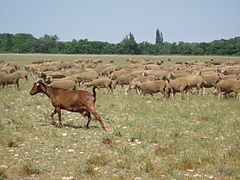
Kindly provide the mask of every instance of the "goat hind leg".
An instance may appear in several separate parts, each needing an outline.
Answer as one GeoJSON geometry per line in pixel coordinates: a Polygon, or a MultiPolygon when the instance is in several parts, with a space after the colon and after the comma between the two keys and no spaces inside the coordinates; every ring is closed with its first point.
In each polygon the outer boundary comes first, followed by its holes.
{"type": "Polygon", "coordinates": [[[91,114],[90,113],[84,116],[84,117],[87,121],[86,127],[88,130],[91,119],[91,114]]]}
{"type": "Polygon", "coordinates": [[[106,131],[106,129],[102,120],[101,119],[101,118],[97,113],[96,111],[93,111],[91,112],[99,122],[100,123],[103,130],[106,131]]]}
{"type": "Polygon", "coordinates": [[[86,129],[89,129],[89,125],[91,120],[91,118],[87,117],[88,121],[86,125],[86,129]]]}

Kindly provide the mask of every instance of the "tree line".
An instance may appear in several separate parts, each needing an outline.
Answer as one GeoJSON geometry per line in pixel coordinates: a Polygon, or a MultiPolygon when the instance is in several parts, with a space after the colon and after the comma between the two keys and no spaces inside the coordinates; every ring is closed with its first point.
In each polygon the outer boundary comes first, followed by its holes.
{"type": "Polygon", "coordinates": [[[82,39],[78,40],[74,39],[66,42],[60,41],[57,35],[44,35],[43,37],[37,38],[30,34],[24,33],[13,34],[7,33],[0,33],[0,53],[43,53],[76,54],[135,54],[158,55],[168,55],[172,54],[187,55],[240,55],[240,37],[237,37],[226,40],[225,39],[217,40],[210,42],[193,43],[181,42],[183,41],[170,43],[168,42],[164,42],[162,33],[157,28],[155,43],[150,43],[145,41],[140,43],[136,42],[133,34],[131,33],[125,36],[121,42],[115,44],[106,42],[96,41],[90,41],[87,39],[82,39]]]}

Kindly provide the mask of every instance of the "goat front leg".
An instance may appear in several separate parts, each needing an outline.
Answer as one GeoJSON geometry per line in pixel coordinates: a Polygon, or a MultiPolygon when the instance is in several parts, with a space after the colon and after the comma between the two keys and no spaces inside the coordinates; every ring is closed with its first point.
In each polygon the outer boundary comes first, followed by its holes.
{"type": "Polygon", "coordinates": [[[52,123],[51,124],[56,126],[56,122],[55,122],[53,117],[55,113],[56,114],[57,113],[56,108],[52,111],[52,112],[50,116],[51,116],[52,123]]]}
{"type": "Polygon", "coordinates": [[[56,108],[56,110],[58,114],[59,122],[57,126],[57,127],[61,128],[62,127],[61,118],[61,109],[60,108],[56,108]]]}

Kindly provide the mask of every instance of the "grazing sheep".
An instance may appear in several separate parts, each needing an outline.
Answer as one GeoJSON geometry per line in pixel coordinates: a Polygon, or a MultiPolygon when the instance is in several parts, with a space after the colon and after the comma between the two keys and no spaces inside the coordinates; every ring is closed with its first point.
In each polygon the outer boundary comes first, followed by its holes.
{"type": "Polygon", "coordinates": [[[37,70],[38,66],[37,64],[28,64],[30,65],[25,65],[24,69],[26,69],[24,70],[32,74],[33,76],[33,74],[37,74],[37,70]]]}
{"type": "Polygon", "coordinates": [[[96,71],[100,77],[101,76],[103,75],[103,71],[108,67],[110,67],[114,65],[112,64],[106,64],[101,66],[100,66],[96,68],[96,71]]]}
{"type": "Polygon", "coordinates": [[[75,75],[79,73],[85,72],[86,70],[82,68],[81,69],[77,69],[73,68],[75,69],[71,69],[63,73],[63,74],[66,78],[66,76],[71,76],[75,75]]]}
{"type": "Polygon", "coordinates": [[[79,63],[80,64],[84,61],[80,59],[78,59],[76,60],[71,61],[74,63],[79,63]]]}
{"type": "MultiPolygon", "coordinates": [[[[202,77],[204,81],[203,86],[205,88],[215,88],[217,83],[220,81],[220,77],[218,73],[210,72],[212,73],[207,73],[201,74],[202,77]]],[[[203,93],[204,94],[205,94],[204,90],[203,93]]]]}
{"type": "Polygon", "coordinates": [[[210,64],[215,65],[221,65],[221,61],[216,60],[212,59],[210,60],[210,64]]]}
{"type": "Polygon", "coordinates": [[[95,69],[97,65],[98,64],[92,63],[88,64],[84,67],[88,68],[95,69]]]}
{"type": "Polygon", "coordinates": [[[239,99],[240,97],[240,82],[238,80],[230,79],[224,79],[226,80],[221,80],[217,83],[216,88],[219,100],[221,98],[221,94],[223,94],[226,98],[226,94],[228,94],[232,92],[235,92],[237,98],[239,99]]]}
{"type": "Polygon", "coordinates": [[[113,92],[112,81],[111,79],[107,78],[99,78],[101,79],[97,79],[90,81],[92,82],[87,82],[83,84],[84,86],[89,87],[104,88],[108,88],[112,91],[110,92],[113,92]]]}
{"type": "Polygon", "coordinates": [[[159,60],[155,63],[159,66],[161,65],[165,62],[162,60],[159,61],[159,60]]]}
{"type": "Polygon", "coordinates": [[[226,75],[222,74],[219,74],[219,76],[221,80],[228,79],[234,79],[239,80],[239,75],[235,74],[230,74],[226,75]]]}
{"type": "Polygon", "coordinates": [[[52,83],[47,86],[55,88],[61,88],[71,90],[75,90],[76,88],[76,83],[74,81],[70,80],[56,80],[58,81],[53,81],[52,83]]]}
{"type": "Polygon", "coordinates": [[[143,76],[134,78],[129,84],[129,87],[125,89],[125,95],[128,95],[128,92],[133,89],[136,89],[137,91],[137,83],[143,83],[147,81],[152,81],[156,80],[156,77],[151,75],[149,76],[143,76]]]}
{"type": "Polygon", "coordinates": [[[230,66],[225,67],[222,71],[222,72],[224,75],[235,74],[239,75],[240,73],[240,68],[238,67],[230,66]]]}
{"type": "Polygon", "coordinates": [[[55,81],[64,80],[71,80],[75,82],[77,84],[78,81],[76,77],[72,76],[68,76],[64,78],[58,78],[60,79],[56,78],[58,79],[54,79],[51,77],[47,77],[47,78],[44,82],[47,84],[49,84],[55,81]]]}
{"type": "Polygon", "coordinates": [[[136,69],[134,70],[129,74],[135,78],[143,75],[144,70],[142,69],[136,69]]]}
{"type": "Polygon", "coordinates": [[[119,70],[118,71],[114,71],[110,76],[111,80],[115,80],[122,75],[125,75],[131,73],[131,69],[124,69],[126,68],[119,70]]]}
{"type": "Polygon", "coordinates": [[[167,93],[171,94],[173,99],[174,99],[174,97],[177,92],[181,93],[181,100],[184,96],[184,94],[187,94],[187,99],[188,97],[188,91],[190,87],[187,79],[185,78],[176,78],[178,79],[170,80],[168,83],[166,89],[167,93]]]}
{"type": "Polygon", "coordinates": [[[93,80],[98,78],[98,73],[95,71],[86,71],[88,72],[84,72],[74,75],[74,77],[76,77],[78,81],[80,87],[81,82],[83,85],[83,83],[92,81],[93,80]]]}
{"type": "Polygon", "coordinates": [[[182,65],[184,63],[181,61],[176,61],[175,64],[178,64],[182,65]]]}
{"type": "Polygon", "coordinates": [[[47,78],[57,79],[56,78],[60,79],[58,78],[62,78],[66,77],[66,75],[60,72],[56,72],[49,71],[45,72],[40,73],[39,78],[41,78],[45,80],[46,82],[47,78]]]}
{"type": "Polygon", "coordinates": [[[4,72],[0,72],[0,86],[1,84],[4,88],[5,84],[5,76],[8,74],[4,72]]]}
{"type": "Polygon", "coordinates": [[[131,74],[126,74],[128,75],[122,75],[118,77],[114,83],[115,88],[117,88],[118,84],[119,85],[123,88],[124,85],[129,85],[129,83],[136,77],[131,74]]]}
{"type": "Polygon", "coordinates": [[[127,62],[134,63],[134,64],[139,62],[136,60],[130,59],[126,59],[127,62]]]}
{"type": "Polygon", "coordinates": [[[24,79],[25,78],[28,82],[28,72],[26,71],[16,71],[15,73],[18,75],[19,79],[24,79]]]}
{"type": "Polygon", "coordinates": [[[170,95],[166,94],[169,92],[166,91],[167,83],[165,81],[161,80],[158,80],[154,81],[147,81],[143,83],[137,83],[136,85],[137,87],[144,96],[147,94],[150,94],[154,100],[153,94],[156,93],[160,92],[165,96],[163,97],[167,97],[170,95]]]}
{"type": "Polygon", "coordinates": [[[156,77],[156,79],[161,80],[163,80],[167,73],[166,71],[154,70],[147,70],[145,71],[144,71],[142,75],[145,76],[147,76],[152,75],[156,77]]]}
{"type": "Polygon", "coordinates": [[[11,63],[9,63],[4,66],[13,67],[15,70],[16,71],[21,68],[20,67],[18,64],[11,63]]]}
{"type": "Polygon", "coordinates": [[[206,83],[202,77],[201,75],[190,75],[185,77],[188,81],[189,87],[190,89],[195,88],[196,88],[196,89],[198,93],[199,94],[203,94],[203,88],[204,82],[206,85],[206,83]]]}
{"type": "Polygon", "coordinates": [[[45,60],[38,60],[32,61],[31,65],[32,64],[42,64],[46,62],[51,62],[53,61],[49,60],[43,59],[45,60]]]}
{"type": "Polygon", "coordinates": [[[68,90],[60,88],[55,88],[45,85],[41,80],[36,83],[35,83],[30,92],[30,95],[34,95],[41,92],[42,93],[46,94],[51,100],[52,104],[53,105],[55,109],[54,110],[51,114],[52,124],[56,125],[54,126],[62,127],[61,118],[61,111],[62,109],[67,110],[73,112],[78,112],[83,113],[87,115],[88,121],[86,127],[87,128],[89,128],[89,126],[91,119],[90,113],[92,113],[95,117],[100,123],[102,127],[102,129],[106,131],[106,129],[103,122],[100,117],[96,111],[95,107],[96,97],[96,92],[94,87],[93,90],[93,94],[90,94],[89,92],[81,90],[68,90]],[[59,122],[58,126],[54,121],[53,116],[57,113],[58,113],[59,122]]]}
{"type": "Polygon", "coordinates": [[[96,59],[98,60],[94,60],[91,62],[97,65],[98,64],[102,64],[102,60],[100,59],[96,59]]]}
{"type": "Polygon", "coordinates": [[[109,77],[113,72],[118,70],[120,68],[117,66],[111,66],[106,68],[105,68],[102,73],[103,76],[109,77]]]}
{"type": "Polygon", "coordinates": [[[4,89],[5,85],[13,84],[17,86],[17,89],[19,89],[19,76],[15,73],[5,74],[5,76],[2,72],[0,75],[1,75],[0,78],[0,84],[4,86],[3,87],[4,89]]]}
{"type": "Polygon", "coordinates": [[[168,79],[175,79],[188,76],[190,75],[190,73],[181,71],[176,71],[174,72],[173,72],[168,75],[168,79]]]}
{"type": "Polygon", "coordinates": [[[148,64],[150,65],[145,65],[144,68],[146,70],[160,70],[160,69],[159,65],[155,64],[148,64]]]}
{"type": "Polygon", "coordinates": [[[6,66],[2,68],[1,67],[0,72],[4,72],[8,74],[12,73],[16,71],[16,68],[11,66],[6,66]]]}

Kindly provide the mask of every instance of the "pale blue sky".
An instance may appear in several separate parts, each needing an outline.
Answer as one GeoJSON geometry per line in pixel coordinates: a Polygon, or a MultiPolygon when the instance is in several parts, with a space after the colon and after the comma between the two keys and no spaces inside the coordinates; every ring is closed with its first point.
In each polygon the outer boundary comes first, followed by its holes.
{"type": "Polygon", "coordinates": [[[163,34],[164,41],[171,42],[177,42],[181,41],[188,42],[209,42],[218,39],[229,39],[240,35],[240,0],[0,0],[0,33],[29,33],[38,38],[45,34],[52,35],[56,34],[60,39],[60,41],[70,41],[73,39],[83,39],[105,41],[113,43],[118,43],[130,32],[132,32],[137,42],[147,41],[151,43],[155,43],[155,32],[158,27],[163,34]]]}

